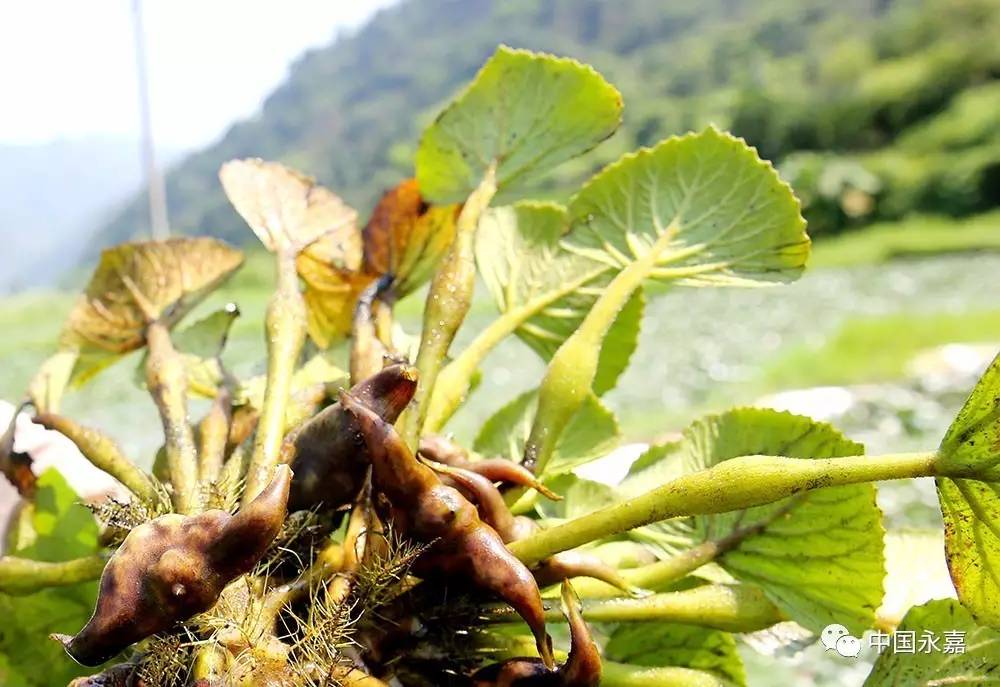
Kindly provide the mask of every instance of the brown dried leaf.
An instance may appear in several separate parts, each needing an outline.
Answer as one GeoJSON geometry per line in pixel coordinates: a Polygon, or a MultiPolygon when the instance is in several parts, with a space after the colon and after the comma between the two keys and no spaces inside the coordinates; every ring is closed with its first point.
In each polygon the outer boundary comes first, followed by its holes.
{"type": "Polygon", "coordinates": [[[409,179],[383,194],[363,232],[365,271],[377,275],[392,273],[396,277],[392,290],[399,298],[411,292],[432,276],[434,267],[453,239],[459,205],[429,207],[422,198],[415,179],[409,179]]]}
{"type": "Polygon", "coordinates": [[[219,174],[225,192],[232,204],[269,251],[297,253],[322,237],[328,238],[331,247],[337,247],[334,264],[348,265],[359,259],[361,248],[360,236],[356,227],[357,213],[329,190],[316,184],[315,180],[279,163],[253,159],[230,161],[223,165],[219,174]]]}
{"type": "Polygon", "coordinates": [[[88,285],[69,315],[61,337],[61,347],[80,350],[82,354],[91,351],[121,354],[144,346],[144,329],[150,321],[159,320],[172,327],[195,305],[233,273],[243,263],[243,253],[216,239],[184,237],[159,241],[128,243],[105,250],[88,285]]]}

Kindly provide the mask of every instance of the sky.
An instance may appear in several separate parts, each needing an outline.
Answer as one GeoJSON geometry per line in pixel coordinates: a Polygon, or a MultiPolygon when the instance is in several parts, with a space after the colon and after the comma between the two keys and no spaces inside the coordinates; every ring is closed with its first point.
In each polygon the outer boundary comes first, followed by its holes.
{"type": "MultiPolygon", "coordinates": [[[[379,9],[396,0],[141,0],[146,33],[153,129],[158,148],[191,149],[214,141],[232,122],[253,114],[268,94],[282,81],[290,64],[308,48],[328,44],[339,31],[355,28],[379,9]]],[[[13,0],[0,3],[0,144],[39,144],[56,140],[98,137],[137,138],[140,127],[131,0],[13,0]]]]}

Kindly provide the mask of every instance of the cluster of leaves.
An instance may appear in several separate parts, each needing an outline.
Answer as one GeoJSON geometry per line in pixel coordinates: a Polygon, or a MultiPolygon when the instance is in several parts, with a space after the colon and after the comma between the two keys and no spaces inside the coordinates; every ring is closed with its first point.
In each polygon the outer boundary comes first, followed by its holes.
{"type": "MultiPolygon", "coordinates": [[[[885,576],[884,532],[872,481],[933,475],[938,480],[949,564],[959,601],[933,601],[901,618],[906,629],[965,629],[976,642],[960,662],[936,655],[906,666],[909,683],[985,677],[998,668],[1000,539],[997,535],[1000,359],[988,371],[936,451],[871,458],[831,426],[787,413],[745,408],[702,419],[675,441],[650,447],[616,487],[582,479],[575,469],[608,453],[621,440],[617,420],[600,398],[615,386],[635,348],[645,300],[668,288],[768,286],[795,279],[804,269],[810,246],[797,199],[770,165],[740,139],[710,127],[627,154],[598,172],[564,205],[521,200],[550,171],[611,137],[621,120],[622,97],[598,72],[573,60],[502,47],[425,131],[416,154],[416,179],[388,191],[363,229],[354,210],[313,180],[276,163],[240,159],[222,167],[221,182],[236,209],[275,259],[279,283],[267,311],[268,372],[262,380],[235,380],[219,357],[237,310],[229,307],[170,335],[182,318],[241,264],[239,252],[211,238],[124,245],[106,252],[67,325],[58,350],[29,389],[39,422],[70,435],[87,458],[122,481],[147,510],[96,509],[113,526],[141,534],[202,524],[253,523],[267,481],[288,446],[328,420],[345,361],[356,388],[389,358],[416,358],[415,400],[398,419],[391,444],[433,497],[441,483],[407,451],[441,431],[474,388],[478,365],[503,338],[516,335],[549,364],[538,388],[518,396],[485,422],[467,458],[474,466],[477,452],[515,461],[564,499],[551,505],[533,491],[508,489],[505,509],[527,517],[529,533],[504,539],[516,565],[540,571],[554,555],[582,546],[622,577],[622,585],[577,578],[583,616],[602,640],[604,685],[745,684],[736,634],[765,631],[806,642],[834,623],[856,634],[900,620],[878,617],[885,576]],[[57,415],[58,397],[126,353],[144,347],[143,377],[164,422],[165,447],[158,478],[139,470],[104,436],[57,415]],[[459,351],[450,346],[469,308],[477,272],[496,303],[499,316],[459,351]],[[394,301],[430,281],[423,331],[413,340],[391,319],[394,301]],[[195,427],[188,418],[188,396],[212,398],[211,408],[195,427]],[[247,515],[229,515],[241,498],[247,515]],[[624,589],[652,594],[623,599],[624,589]]],[[[195,677],[244,684],[381,684],[372,676],[463,681],[476,662],[528,652],[510,610],[463,594],[444,571],[422,584],[408,572],[435,543],[378,530],[379,495],[362,488],[346,526],[296,515],[249,575],[249,560],[225,561],[235,579],[205,614],[189,616],[136,654],[147,671],[164,675],[162,642],[182,636],[195,677]],[[429,617],[474,638],[461,649],[424,628],[429,617]]],[[[16,566],[96,553],[98,528],[88,512],[46,505],[42,487],[13,556],[0,559],[0,590],[24,592],[42,586],[37,568],[20,575],[16,566]]],[[[0,639],[1,669],[31,685],[21,647],[38,633],[28,626],[0,639]]],[[[67,586],[20,598],[0,596],[30,618],[67,594],[93,594],[93,587],[67,586]]],[[[900,658],[888,651],[880,657],[868,684],[895,684],[900,658]]],[[[242,556],[267,549],[281,519],[275,506],[268,513],[269,537],[240,547],[242,556]]],[[[58,620],[42,614],[41,622],[61,627],[85,613],[86,604],[58,620]]],[[[562,674],[516,658],[549,683],[562,674]]],[[[576,646],[582,629],[568,609],[576,646]]],[[[372,427],[359,430],[371,454],[372,427]]],[[[196,553],[209,561],[216,541],[196,553]]],[[[545,632],[532,627],[540,653],[545,632]]]]}

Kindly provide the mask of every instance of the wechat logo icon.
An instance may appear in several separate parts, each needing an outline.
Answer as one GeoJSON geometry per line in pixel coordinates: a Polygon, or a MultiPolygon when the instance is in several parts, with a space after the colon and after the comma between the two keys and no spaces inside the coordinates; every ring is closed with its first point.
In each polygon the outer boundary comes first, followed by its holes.
{"type": "Polygon", "coordinates": [[[848,630],[845,626],[838,624],[832,624],[825,627],[821,633],[820,640],[827,651],[833,650],[842,657],[857,657],[861,650],[861,640],[855,637],[851,636],[848,630]]]}

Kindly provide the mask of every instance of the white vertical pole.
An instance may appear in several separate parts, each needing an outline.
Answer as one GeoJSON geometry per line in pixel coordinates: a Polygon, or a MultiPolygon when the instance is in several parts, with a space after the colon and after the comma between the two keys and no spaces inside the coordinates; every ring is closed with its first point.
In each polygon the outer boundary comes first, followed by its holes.
{"type": "Polygon", "coordinates": [[[138,90],[141,124],[141,152],[148,190],[149,214],[152,237],[158,241],[169,237],[169,230],[164,179],[156,163],[151,118],[144,26],[143,25],[141,0],[132,0],[132,6],[138,90]]]}

